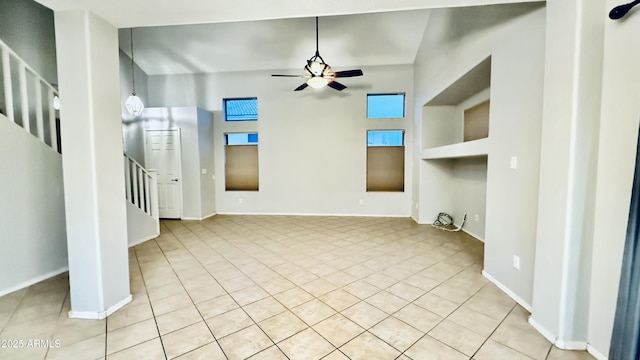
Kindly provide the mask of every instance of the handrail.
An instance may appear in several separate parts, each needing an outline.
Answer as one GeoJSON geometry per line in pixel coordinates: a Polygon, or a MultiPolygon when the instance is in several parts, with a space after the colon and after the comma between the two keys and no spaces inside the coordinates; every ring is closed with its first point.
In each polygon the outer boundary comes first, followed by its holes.
{"type": "Polygon", "coordinates": [[[159,219],[159,206],[158,197],[157,176],[156,172],[147,170],[134,159],[125,154],[124,155],[125,185],[126,191],[126,199],[131,203],[155,219],[159,219]]]}
{"type": "Polygon", "coordinates": [[[36,137],[44,144],[59,152],[58,143],[58,132],[56,124],[56,110],[53,104],[54,97],[58,95],[58,91],[20,57],[4,42],[0,39],[0,61],[2,69],[2,78],[3,84],[5,105],[4,114],[10,121],[20,126],[28,133],[36,137]],[[45,109],[47,109],[49,130],[49,144],[45,138],[45,123],[45,109]],[[17,64],[17,70],[12,74],[12,58],[17,64]],[[31,129],[31,114],[35,117],[35,128],[31,129]],[[34,82],[29,86],[27,79],[28,73],[34,82]],[[16,97],[20,100],[18,109],[14,108],[16,97]],[[46,93],[46,106],[42,99],[46,93]],[[20,123],[19,123],[16,115],[20,115],[20,123]],[[14,85],[16,90],[14,95],[14,85]],[[30,97],[30,88],[32,92],[30,97]]]}
{"type": "Polygon", "coordinates": [[[138,167],[146,174],[150,176],[150,172],[153,172],[146,169],[138,162],[136,160],[125,154],[123,155],[128,158],[130,162],[134,164],[138,167]]]}
{"type": "Polygon", "coordinates": [[[53,90],[56,95],[58,94],[58,90],[45,79],[40,75],[31,67],[30,67],[26,61],[25,61],[16,53],[3,41],[0,38],[0,47],[5,48],[8,50],[9,54],[25,65],[26,70],[28,70],[35,75],[38,79],[44,83],[52,90],[53,90]]]}

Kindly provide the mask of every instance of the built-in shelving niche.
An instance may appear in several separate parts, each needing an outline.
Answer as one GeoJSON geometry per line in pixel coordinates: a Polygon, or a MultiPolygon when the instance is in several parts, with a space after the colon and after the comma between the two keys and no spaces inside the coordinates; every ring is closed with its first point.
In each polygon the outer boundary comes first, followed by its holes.
{"type": "Polygon", "coordinates": [[[487,169],[490,141],[490,100],[491,58],[489,57],[478,64],[423,106],[422,125],[423,144],[421,169],[425,182],[421,197],[422,214],[429,223],[442,211],[453,215],[456,225],[460,223],[467,212],[467,221],[462,229],[484,242],[486,205],[487,169]]]}

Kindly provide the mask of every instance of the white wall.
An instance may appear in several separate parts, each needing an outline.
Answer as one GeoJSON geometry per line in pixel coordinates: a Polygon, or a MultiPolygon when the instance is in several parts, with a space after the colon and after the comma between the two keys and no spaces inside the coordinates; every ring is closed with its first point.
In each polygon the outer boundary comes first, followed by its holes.
{"type": "Polygon", "coordinates": [[[541,128],[544,69],[545,39],[545,10],[541,9],[522,19],[519,30],[499,42],[492,54],[490,146],[487,185],[487,213],[485,257],[485,272],[509,289],[527,306],[532,303],[535,258],[539,177],[541,128]],[[512,265],[514,255],[520,257],[520,270],[515,269],[512,265]],[[517,157],[517,170],[510,167],[511,157],[517,157]]]}
{"type": "MultiPolygon", "coordinates": [[[[521,4],[478,7],[469,9],[442,9],[433,11],[416,61],[416,127],[423,131],[422,107],[460,77],[489,56],[492,62],[490,131],[486,197],[485,252],[485,271],[526,305],[531,304],[532,294],[537,210],[538,174],[542,89],[544,69],[544,45],[545,11],[537,4],[521,4]],[[481,21],[490,14],[500,14],[504,20],[489,24],[481,21]],[[521,257],[521,268],[518,272],[511,266],[513,253],[521,257]],[[518,156],[520,165],[516,172],[509,168],[510,156],[518,156]],[[458,29],[453,32],[446,29],[458,29]]],[[[435,175],[419,161],[416,165],[422,167],[419,189],[413,200],[420,203],[420,210],[415,210],[413,216],[423,222],[430,222],[424,208],[433,192],[430,176],[435,175]]]]}
{"type": "MultiPolygon", "coordinates": [[[[0,255],[0,296],[64,271],[68,267],[64,205],[64,197],[61,156],[0,114],[0,167],[3,173],[0,193],[0,230],[0,247],[7,250],[0,255]]],[[[4,0],[0,13],[0,38],[34,69],[50,82],[57,83],[53,12],[33,1],[4,0]]]]}
{"type": "MultiPolygon", "coordinates": [[[[622,21],[606,20],[604,39],[604,61],[602,103],[600,122],[594,232],[594,237],[589,320],[589,343],[603,354],[608,354],[615,310],[630,201],[640,115],[640,102],[637,97],[640,92],[640,69],[637,65],[640,60],[640,47],[636,46],[637,42],[637,35],[640,31],[640,15],[635,9],[622,21]]],[[[619,5],[619,1],[609,0],[605,2],[607,10],[619,5]]]]}
{"type": "Polygon", "coordinates": [[[451,175],[453,182],[453,188],[452,192],[453,200],[453,214],[456,225],[460,225],[464,218],[465,213],[467,213],[467,218],[463,230],[476,238],[485,241],[485,230],[487,179],[487,156],[482,156],[478,157],[472,157],[453,160],[453,171],[451,175]]]}
{"type": "Polygon", "coordinates": [[[127,222],[128,247],[131,247],[156,237],[160,235],[160,230],[159,221],[155,218],[151,217],[145,212],[140,209],[128,201],[126,202],[127,222]]]}
{"type": "Polygon", "coordinates": [[[0,230],[0,248],[4,249],[0,254],[0,296],[67,270],[67,252],[61,155],[53,150],[15,124],[10,123],[6,117],[0,115],[0,166],[3,174],[0,189],[0,230]]]}
{"type": "Polygon", "coordinates": [[[293,91],[300,83],[299,79],[272,78],[270,74],[282,71],[159,76],[149,76],[149,91],[150,103],[157,106],[198,106],[214,112],[214,133],[216,192],[216,212],[221,213],[266,214],[295,214],[408,216],[410,212],[413,132],[412,132],[413,106],[412,102],[413,76],[412,65],[363,68],[364,77],[342,80],[349,88],[341,92],[328,88],[318,92],[310,89],[300,92],[293,91]],[[405,129],[407,146],[405,168],[406,191],[402,193],[366,193],[366,129],[405,129]],[[259,138],[260,192],[227,192],[224,188],[224,132],[258,131],[259,138]],[[407,92],[406,117],[402,119],[366,119],[366,94],[377,92],[407,92]],[[224,122],[222,116],[223,97],[258,97],[259,118],[257,122],[224,122]]]}
{"type": "Polygon", "coordinates": [[[200,164],[200,191],[201,201],[200,218],[206,218],[216,214],[215,183],[214,133],[212,113],[202,109],[197,109],[198,141],[198,145],[200,164]]]}

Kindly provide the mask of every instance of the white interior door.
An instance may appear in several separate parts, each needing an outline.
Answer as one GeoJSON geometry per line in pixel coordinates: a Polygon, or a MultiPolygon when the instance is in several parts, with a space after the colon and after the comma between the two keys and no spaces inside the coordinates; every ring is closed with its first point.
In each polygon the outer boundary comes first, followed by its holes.
{"type": "Polygon", "coordinates": [[[145,136],[145,161],[147,169],[157,171],[159,214],[159,218],[180,219],[182,215],[182,198],[181,155],[180,151],[181,147],[179,130],[147,130],[145,136]]]}

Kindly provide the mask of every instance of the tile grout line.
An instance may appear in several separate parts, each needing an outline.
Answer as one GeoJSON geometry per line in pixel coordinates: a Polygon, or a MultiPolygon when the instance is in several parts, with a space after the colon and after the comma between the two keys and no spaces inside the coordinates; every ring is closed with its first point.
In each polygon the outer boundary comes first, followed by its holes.
{"type": "MultiPolygon", "coordinates": [[[[460,252],[461,251],[457,251],[457,252],[446,257],[440,260],[439,261],[419,270],[420,271],[411,271],[411,273],[407,275],[400,279],[398,279],[394,277],[393,278],[395,282],[384,288],[379,288],[378,287],[379,291],[369,296],[370,297],[376,294],[386,290],[392,286],[405,280],[409,277],[410,277],[423,271],[434,266],[442,261],[454,256],[460,252]]],[[[184,249],[188,251],[196,261],[198,261],[202,267],[202,264],[199,259],[196,258],[191,251],[188,246],[185,246],[180,237],[180,234],[176,234],[172,229],[169,229],[177,241],[181,243],[184,249]]],[[[407,261],[412,257],[408,257],[401,260],[397,261],[392,265],[381,268],[377,270],[375,269],[370,269],[375,271],[371,274],[369,276],[378,273],[384,274],[383,271],[388,269],[398,264],[403,261],[407,261]]],[[[216,249],[211,247],[211,246],[208,242],[204,241],[200,235],[192,230],[189,226],[183,226],[185,225],[181,226],[183,227],[188,231],[195,235],[199,240],[201,242],[205,244],[217,253],[219,252],[216,249]]],[[[244,275],[250,277],[248,278],[252,279],[250,275],[246,271],[234,264],[233,259],[228,258],[228,257],[223,254],[221,254],[223,258],[224,258],[232,265],[244,275]]],[[[471,264],[461,269],[457,272],[453,274],[448,278],[440,282],[439,285],[440,285],[453,278],[457,275],[463,272],[473,265],[474,264],[471,264]]],[[[244,251],[241,251],[245,254],[246,254],[255,261],[263,265],[272,270],[273,270],[270,266],[266,265],[261,261],[249,255],[244,251]]],[[[383,256],[378,256],[369,259],[357,264],[351,266],[363,265],[368,261],[378,258],[382,257],[383,256]]],[[[409,304],[413,304],[415,302],[415,298],[414,300],[409,302],[404,306],[400,309],[395,312],[394,313],[394,314],[398,311],[405,307],[409,304]]],[[[470,297],[456,308],[457,309],[459,308],[471,298],[473,297],[473,295],[470,297]]],[[[213,234],[216,234],[210,230],[207,226],[203,226],[203,227],[213,234]]],[[[367,278],[368,276],[365,276],[364,278],[360,278],[355,280],[351,283],[367,278]]],[[[337,289],[341,289],[350,284],[346,284],[348,285],[343,285],[341,288],[339,285],[337,289]]],[[[232,245],[234,244],[230,243],[234,248],[238,248],[237,245],[232,245]]],[[[486,283],[484,286],[479,289],[476,293],[486,286],[486,283]]],[[[248,242],[255,244],[255,242],[249,240],[248,242]]],[[[440,244],[438,248],[443,246],[446,244],[440,244]]],[[[366,301],[366,299],[361,299],[359,298],[360,301],[366,301]]],[[[343,271],[344,269],[340,270],[336,270],[334,273],[339,271],[343,271]]],[[[213,273],[212,275],[207,269],[207,271],[213,278],[213,273]]],[[[323,301],[318,298],[318,297],[314,296],[314,298],[323,301]]],[[[385,319],[393,315],[393,314],[389,315],[388,315],[385,319]]],[[[438,324],[443,321],[446,317],[441,320],[438,324]]],[[[226,290],[225,288],[225,293],[226,291],[229,296],[230,294],[226,290]]],[[[300,287],[302,285],[296,285],[296,287],[300,287]]],[[[431,290],[425,293],[430,293],[433,288],[431,290]]],[[[405,353],[402,351],[400,356],[405,353]]],[[[375,248],[380,246],[375,246],[371,248],[375,248]]],[[[286,279],[286,276],[279,274],[280,276],[284,276],[286,279]]],[[[270,297],[274,296],[269,293],[270,297]]],[[[288,310],[292,310],[290,309],[285,306],[288,310]]],[[[368,332],[368,329],[365,329],[366,332],[368,332]]],[[[165,252],[163,251],[161,247],[160,246],[161,251],[165,252]]],[[[359,242],[363,242],[365,240],[363,240],[359,242]]],[[[168,265],[171,265],[170,261],[168,265]]],[[[257,282],[256,285],[260,285],[257,282]]],[[[337,313],[341,313],[339,310],[337,313]]],[[[371,328],[376,325],[374,324],[370,329],[371,328]]],[[[224,239],[224,236],[220,236],[223,238],[224,239]]],[[[320,278],[325,278],[323,277],[317,277],[320,278]]],[[[225,241],[229,242],[230,241],[226,240],[225,241]]],[[[311,327],[313,330],[312,326],[308,326],[311,327]]],[[[239,308],[243,308],[242,306],[239,308]]],[[[424,334],[426,335],[428,332],[424,334]]],[[[375,336],[375,334],[371,335],[375,336]]],[[[383,320],[380,321],[384,321],[384,318],[383,320]]],[[[434,287],[435,288],[438,286],[434,287]]],[[[255,319],[254,322],[255,324],[255,319]]]]}
{"type": "MultiPolygon", "coordinates": [[[[401,352],[400,356],[404,355],[408,357],[405,353],[418,342],[427,336],[431,337],[429,333],[448,318],[452,314],[459,309],[472,298],[479,293],[482,289],[489,284],[485,284],[466,300],[458,305],[454,310],[449,313],[446,317],[442,317],[442,319],[436,323],[433,327],[417,340],[409,346],[406,350],[401,352]]],[[[446,282],[452,279],[456,276],[460,274],[475,264],[475,263],[464,268],[458,272],[454,274],[426,293],[425,295],[431,293],[431,291],[446,282]]],[[[466,356],[467,355],[458,350],[452,347],[447,344],[440,341],[434,338],[435,340],[452,349],[466,356]]],[[[483,343],[476,352],[479,350],[489,337],[486,337],[483,343]]],[[[421,305],[414,304],[414,305],[424,309],[421,305]]],[[[415,300],[409,303],[412,304],[416,301],[415,300]]],[[[401,309],[394,313],[394,314],[401,310],[401,309]]],[[[470,359],[474,357],[471,355],[470,359]]],[[[425,309],[426,310],[432,312],[428,309],[425,309]]],[[[454,256],[452,255],[446,258],[454,256]]],[[[440,296],[436,294],[432,295],[440,296]]],[[[465,328],[463,325],[459,325],[465,328]]],[[[469,329],[467,330],[474,331],[469,329]]],[[[407,304],[405,307],[409,305],[407,304]]],[[[401,321],[401,319],[397,319],[401,321]]],[[[410,324],[406,324],[410,326],[410,324]]],[[[497,328],[499,325],[495,327],[497,328]]],[[[505,317],[506,319],[506,314],[505,317]]]]}
{"type": "MultiPolygon", "coordinates": [[[[140,277],[141,275],[143,283],[145,286],[145,293],[147,297],[154,321],[160,342],[165,358],[166,359],[168,358],[162,337],[157,323],[157,319],[155,313],[151,299],[148,292],[144,275],[141,268],[140,263],[138,256],[137,251],[134,246],[133,250],[138,268],[140,272],[140,277]]],[[[140,344],[136,344],[135,346],[140,344]]],[[[122,351],[126,349],[122,349],[122,351]]]]}
{"type": "MultiPolygon", "coordinates": [[[[475,352],[474,352],[470,358],[471,359],[473,359],[477,354],[480,350],[487,342],[491,337],[504,322],[507,318],[513,311],[518,305],[517,303],[513,305],[513,306],[495,328],[485,339],[475,352]]],[[[528,356],[526,355],[521,353],[521,352],[514,349],[513,349],[507,345],[501,344],[523,355],[528,356]]]]}
{"type": "MultiPolygon", "coordinates": [[[[456,251],[456,252],[446,257],[441,260],[426,267],[418,271],[412,273],[400,279],[397,279],[393,277],[391,277],[395,282],[392,284],[384,288],[381,288],[375,285],[370,283],[363,279],[367,278],[372,275],[380,273],[381,274],[388,276],[389,275],[384,274],[383,271],[389,269],[393,266],[394,266],[403,261],[406,261],[412,257],[407,258],[394,263],[393,265],[389,266],[387,266],[378,270],[370,268],[370,269],[375,271],[371,274],[362,278],[356,280],[352,282],[341,287],[336,288],[338,289],[342,289],[343,287],[355,282],[362,280],[370,284],[379,289],[380,290],[375,293],[370,295],[367,299],[377,294],[387,290],[389,288],[396,284],[401,282],[412,276],[433,266],[459,253],[461,251],[456,251]]],[[[396,348],[392,345],[381,339],[374,334],[368,331],[370,330],[368,329],[364,329],[364,331],[357,336],[352,339],[351,339],[344,344],[342,346],[356,338],[362,334],[366,332],[377,338],[390,346],[395,349],[396,348]]],[[[467,265],[469,266],[463,268],[459,271],[453,274],[448,278],[445,280],[441,281],[439,285],[447,281],[466,270],[474,264],[467,265]]],[[[396,311],[392,314],[387,314],[389,315],[377,323],[371,326],[370,328],[372,328],[381,322],[388,318],[408,305],[414,303],[415,299],[413,301],[409,302],[404,306],[396,311]]],[[[372,260],[384,257],[384,255],[380,255],[367,260],[366,260],[352,266],[364,265],[362,266],[368,267],[365,263],[372,260]]],[[[317,334],[319,335],[326,340],[332,345],[334,346],[335,350],[339,350],[339,348],[332,344],[325,338],[321,334],[317,334]]],[[[197,233],[196,235],[188,226],[185,226],[189,231],[199,238],[200,238],[197,233]]],[[[248,276],[247,272],[246,274],[242,269],[237,268],[237,265],[236,268],[246,276],[248,276]]],[[[371,249],[374,249],[381,246],[382,245],[378,244],[375,246],[371,247],[371,249]]],[[[178,241],[180,241],[184,247],[184,243],[174,234],[174,235],[178,241]]],[[[324,302],[317,297],[312,295],[314,299],[318,299],[320,301],[324,304],[324,302]]],[[[313,327],[314,326],[309,325],[308,328],[310,328],[315,332],[317,333],[313,327]]],[[[447,243],[442,243],[444,244],[440,244],[437,248],[444,246],[447,243]]],[[[401,356],[405,353],[401,350],[399,356],[401,356]]],[[[342,315],[341,311],[336,311],[337,314],[341,314],[342,315]]],[[[256,259],[256,261],[257,261],[266,266],[265,264],[256,259]]],[[[360,300],[366,302],[366,299],[361,299],[358,297],[360,300]]],[[[367,240],[362,240],[357,243],[361,243],[365,241],[367,240]]],[[[302,286],[296,284],[297,288],[298,287],[302,286]]],[[[294,334],[289,337],[295,336],[297,334],[294,334]]],[[[274,270],[270,268],[272,267],[267,266],[269,269],[274,270]]],[[[340,271],[342,271],[343,270],[338,270],[333,273],[340,271]]],[[[424,337],[424,335],[418,340],[418,341],[424,337]]],[[[310,301],[304,302],[307,303],[313,300],[308,300],[310,301]]],[[[310,280],[312,281],[306,282],[308,283],[315,280],[310,280]]],[[[406,324],[409,326],[413,327],[413,326],[406,324]]],[[[317,277],[320,278],[325,278],[323,277],[317,277]]],[[[429,291],[424,294],[431,292],[429,291]]],[[[334,309],[332,308],[332,310],[336,310],[334,309]]],[[[242,251],[245,253],[247,252],[242,251]]],[[[226,259],[229,261],[231,260],[226,259]]],[[[299,306],[302,305],[301,303],[299,306]]],[[[425,335],[427,334],[426,332],[425,335]]]]}
{"type": "MultiPolygon", "coordinates": [[[[238,306],[253,322],[260,330],[264,332],[251,316],[244,309],[230,293],[220,283],[201,262],[199,259],[194,256],[192,251],[187,247],[173,231],[171,228],[167,228],[172,235],[193,258],[213,279],[238,306]]],[[[167,261],[172,270],[178,279],[178,280],[190,299],[192,303],[198,312],[203,321],[206,325],[206,320],[203,316],[200,310],[193,301],[193,299],[184,285],[182,281],[171,264],[171,261],[167,257],[164,250],[158,245],[164,257],[167,261]]],[[[225,351],[220,344],[218,339],[209,326],[207,325],[209,331],[225,356],[228,360],[228,357],[225,351]]],[[[184,226],[184,227],[193,234],[201,241],[207,245],[206,242],[202,241],[199,236],[192,231],[188,227],[184,226]]],[[[274,346],[278,345],[265,333],[266,336],[273,342],[274,346]]],[[[232,333],[232,334],[242,330],[246,328],[246,327],[232,333]]],[[[214,252],[219,253],[215,249],[211,248],[214,252]]],[[[263,349],[257,353],[259,353],[267,349],[263,349]]],[[[232,262],[233,266],[237,268],[232,262]]],[[[231,335],[230,333],[225,336],[231,335]]],[[[226,257],[224,258],[229,261],[226,257]]],[[[238,270],[242,272],[239,268],[238,270]]],[[[254,356],[255,354],[250,355],[254,356]]]]}

